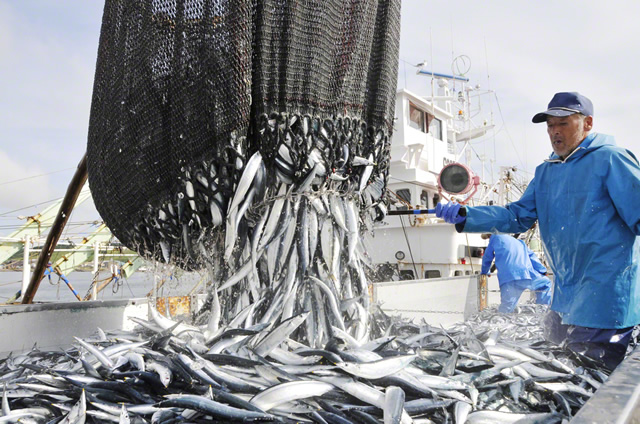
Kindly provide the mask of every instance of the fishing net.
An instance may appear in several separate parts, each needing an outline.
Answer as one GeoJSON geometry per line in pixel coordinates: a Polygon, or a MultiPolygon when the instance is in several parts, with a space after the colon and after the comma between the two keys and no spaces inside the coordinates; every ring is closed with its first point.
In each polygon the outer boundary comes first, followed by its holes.
{"type": "MultiPolygon", "coordinates": [[[[177,264],[185,269],[209,268],[224,286],[236,277],[240,283],[224,294],[220,305],[227,313],[272,295],[282,285],[291,296],[298,281],[304,287],[307,273],[337,282],[308,289],[314,294],[293,311],[304,310],[330,291],[339,298],[365,296],[364,272],[360,265],[365,255],[356,235],[387,212],[382,198],[389,170],[389,140],[393,123],[398,56],[400,0],[303,1],[143,0],[106,0],[102,26],[90,119],[88,146],[89,181],[96,206],[108,226],[122,242],[147,257],[177,264]],[[344,279],[354,280],[355,293],[345,288],[344,279]],[[286,277],[289,267],[293,266],[297,275],[286,277]],[[318,242],[324,225],[325,244],[318,242]]],[[[265,309],[275,302],[264,302],[265,309]]]]}

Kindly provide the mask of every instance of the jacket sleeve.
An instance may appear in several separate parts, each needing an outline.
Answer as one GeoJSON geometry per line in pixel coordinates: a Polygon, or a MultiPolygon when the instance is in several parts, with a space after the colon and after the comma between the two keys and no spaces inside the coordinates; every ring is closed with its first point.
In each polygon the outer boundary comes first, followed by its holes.
{"type": "Polygon", "coordinates": [[[534,269],[536,271],[541,274],[545,274],[547,272],[547,268],[542,264],[534,252],[521,240],[520,240],[523,244],[528,253],[529,258],[534,269]]]}
{"type": "Polygon", "coordinates": [[[466,207],[466,214],[467,218],[463,224],[457,224],[455,229],[459,232],[481,232],[504,233],[514,233],[523,232],[529,229],[537,219],[537,214],[535,200],[535,189],[536,181],[534,177],[531,181],[521,198],[517,201],[509,204],[505,207],[497,206],[488,206],[466,207]]]}
{"type": "Polygon", "coordinates": [[[614,150],[609,158],[609,164],[606,185],[608,192],[619,215],[636,236],[640,235],[640,195],[640,167],[637,160],[631,152],[622,150],[614,150]]]}
{"type": "Polygon", "coordinates": [[[487,246],[483,255],[482,261],[481,274],[489,274],[490,268],[495,256],[495,252],[493,242],[495,238],[493,236],[489,242],[487,246]]]}

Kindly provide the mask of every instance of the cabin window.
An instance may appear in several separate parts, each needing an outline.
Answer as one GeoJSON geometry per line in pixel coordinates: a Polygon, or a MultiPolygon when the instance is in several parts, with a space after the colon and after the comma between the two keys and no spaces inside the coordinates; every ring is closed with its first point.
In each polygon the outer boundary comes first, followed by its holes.
{"type": "Polygon", "coordinates": [[[400,279],[403,280],[411,280],[415,279],[413,271],[409,270],[401,270],[400,273],[400,279]]]}
{"type": "Polygon", "coordinates": [[[471,246],[465,246],[465,252],[464,256],[480,258],[482,258],[484,254],[484,249],[483,247],[471,246]]]}
{"type": "Polygon", "coordinates": [[[389,263],[378,264],[376,271],[378,279],[377,281],[389,281],[393,278],[395,270],[395,268],[389,263]]]}
{"type": "Polygon", "coordinates": [[[463,274],[461,270],[457,270],[454,272],[454,276],[462,276],[463,274]]]}
{"type": "Polygon", "coordinates": [[[439,202],[440,200],[440,196],[437,192],[433,197],[433,205],[434,209],[439,202]]]}
{"type": "Polygon", "coordinates": [[[420,109],[410,102],[409,105],[409,126],[413,128],[417,129],[423,132],[426,132],[425,118],[425,112],[420,109]]]}
{"type": "Polygon", "coordinates": [[[428,204],[429,194],[426,190],[423,190],[421,193],[420,200],[420,204],[428,208],[428,204]]]}
{"type": "Polygon", "coordinates": [[[425,279],[438,278],[442,277],[441,276],[441,272],[438,270],[426,270],[425,273],[425,279]]]}
{"type": "Polygon", "coordinates": [[[401,189],[396,192],[396,193],[398,197],[408,204],[412,204],[411,199],[411,193],[409,189],[401,189]]]}
{"type": "Polygon", "coordinates": [[[471,275],[471,271],[465,271],[465,275],[471,275]]]}
{"type": "Polygon", "coordinates": [[[428,132],[435,138],[439,140],[443,140],[442,131],[442,121],[439,119],[434,117],[430,122],[429,125],[429,130],[428,132]]]}

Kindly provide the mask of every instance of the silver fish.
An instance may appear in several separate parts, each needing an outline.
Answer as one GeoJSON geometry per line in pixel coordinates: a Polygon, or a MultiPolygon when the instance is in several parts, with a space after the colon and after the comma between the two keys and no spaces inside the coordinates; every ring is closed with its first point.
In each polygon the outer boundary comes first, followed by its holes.
{"type": "Polygon", "coordinates": [[[311,381],[295,381],[276,385],[254,396],[250,401],[253,404],[264,411],[268,411],[281,404],[295,400],[304,399],[311,397],[320,396],[335,388],[334,386],[328,383],[310,380],[311,381]]]}

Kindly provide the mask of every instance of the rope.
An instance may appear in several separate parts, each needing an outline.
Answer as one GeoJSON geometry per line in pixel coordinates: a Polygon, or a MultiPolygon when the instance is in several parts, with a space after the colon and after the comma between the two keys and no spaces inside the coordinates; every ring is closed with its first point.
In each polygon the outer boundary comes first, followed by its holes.
{"type": "Polygon", "coordinates": [[[122,279],[114,275],[112,278],[113,282],[112,287],[112,292],[113,294],[117,294],[119,292],[120,288],[123,284],[122,279]]]}

